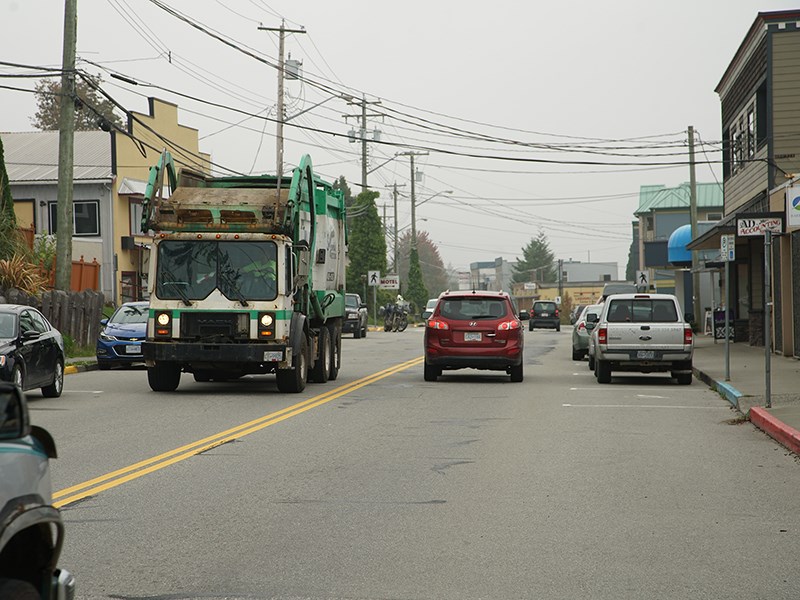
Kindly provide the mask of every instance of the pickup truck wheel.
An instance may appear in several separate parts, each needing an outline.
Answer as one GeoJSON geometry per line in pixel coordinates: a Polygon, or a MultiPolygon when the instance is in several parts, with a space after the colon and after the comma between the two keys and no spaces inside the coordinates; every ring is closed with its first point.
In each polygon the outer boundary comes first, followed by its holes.
{"type": "Polygon", "coordinates": [[[317,383],[326,383],[329,377],[331,362],[331,348],[328,328],[323,326],[319,329],[318,338],[318,349],[314,366],[309,375],[309,381],[317,383]]]}
{"type": "Polygon", "coordinates": [[[692,373],[681,373],[679,374],[675,374],[673,375],[677,381],[678,385],[690,385],[692,382],[692,373]]]}
{"type": "Polygon", "coordinates": [[[293,355],[292,362],[292,369],[279,369],[276,374],[277,380],[277,385],[280,392],[285,393],[297,393],[302,392],[305,388],[307,377],[307,367],[308,363],[307,352],[307,343],[304,336],[300,343],[299,352],[293,355]]]}
{"type": "Polygon", "coordinates": [[[20,580],[0,578],[0,598],[11,600],[40,600],[41,597],[35,587],[28,582],[20,580]]]}
{"type": "Polygon", "coordinates": [[[521,363],[520,365],[512,366],[510,369],[510,378],[511,382],[523,382],[523,366],[521,363]]]}
{"type": "Polygon", "coordinates": [[[597,367],[596,372],[598,383],[605,384],[610,383],[611,379],[611,371],[610,364],[608,361],[598,360],[596,362],[597,367]]]}
{"type": "Polygon", "coordinates": [[[360,323],[357,323],[354,329],[354,339],[360,339],[362,336],[362,330],[360,326],[360,323]]]}
{"type": "Polygon", "coordinates": [[[153,391],[162,392],[171,392],[177,389],[180,381],[181,371],[178,366],[169,364],[157,364],[153,367],[147,367],[148,383],[153,391]]]}
{"type": "Polygon", "coordinates": [[[367,337],[368,327],[366,323],[365,324],[362,331],[362,337],[365,338],[367,337]]]}

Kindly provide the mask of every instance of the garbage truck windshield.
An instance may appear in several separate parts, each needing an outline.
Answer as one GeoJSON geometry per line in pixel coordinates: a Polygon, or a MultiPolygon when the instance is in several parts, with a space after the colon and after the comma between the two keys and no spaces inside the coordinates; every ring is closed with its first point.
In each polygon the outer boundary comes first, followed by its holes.
{"type": "Polygon", "coordinates": [[[161,299],[190,300],[203,300],[215,289],[219,289],[227,299],[274,300],[277,296],[277,247],[273,241],[163,240],[158,247],[158,266],[156,296],[161,299]]]}

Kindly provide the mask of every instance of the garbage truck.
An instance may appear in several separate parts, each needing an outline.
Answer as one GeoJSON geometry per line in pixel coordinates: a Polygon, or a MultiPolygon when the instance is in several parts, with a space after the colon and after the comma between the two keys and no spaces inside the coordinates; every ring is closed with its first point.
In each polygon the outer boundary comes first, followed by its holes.
{"type": "Polygon", "coordinates": [[[208,176],[185,166],[177,170],[171,154],[166,149],[151,170],[142,205],[142,231],[153,233],[148,274],[149,309],[147,335],[141,346],[150,388],[158,392],[176,391],[183,373],[191,373],[197,382],[234,380],[249,374],[275,374],[278,391],[295,394],[304,390],[307,382],[323,383],[337,378],[341,364],[341,340],[345,303],[346,217],[343,193],[314,175],[310,157],[305,155],[290,176],[208,176]]]}

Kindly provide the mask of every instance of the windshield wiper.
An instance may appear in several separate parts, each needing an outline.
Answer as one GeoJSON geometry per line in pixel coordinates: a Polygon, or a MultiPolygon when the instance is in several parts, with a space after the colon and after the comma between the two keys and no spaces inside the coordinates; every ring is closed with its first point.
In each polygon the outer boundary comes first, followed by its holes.
{"type": "Polygon", "coordinates": [[[180,285],[188,285],[188,283],[176,281],[175,276],[169,269],[162,265],[159,266],[161,272],[163,281],[163,274],[168,277],[173,281],[167,282],[162,281],[161,285],[171,284],[180,297],[183,302],[186,306],[191,306],[191,302],[188,297],[184,289],[180,285]]]}
{"type": "Polygon", "coordinates": [[[242,306],[249,306],[248,302],[246,298],[241,291],[235,284],[235,282],[231,280],[227,274],[220,270],[218,275],[225,281],[236,296],[242,306]]]}

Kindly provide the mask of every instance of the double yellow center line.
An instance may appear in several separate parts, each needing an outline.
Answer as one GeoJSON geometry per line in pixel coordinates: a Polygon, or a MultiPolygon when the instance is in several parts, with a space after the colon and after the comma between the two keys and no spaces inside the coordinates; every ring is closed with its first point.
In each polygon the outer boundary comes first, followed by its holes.
{"type": "Polygon", "coordinates": [[[306,400],[227,430],[156,456],[56,492],[53,496],[55,507],[60,508],[170,466],[228,442],[240,438],[324,404],[361,388],[421,363],[424,357],[418,357],[388,368],[306,400]]]}

